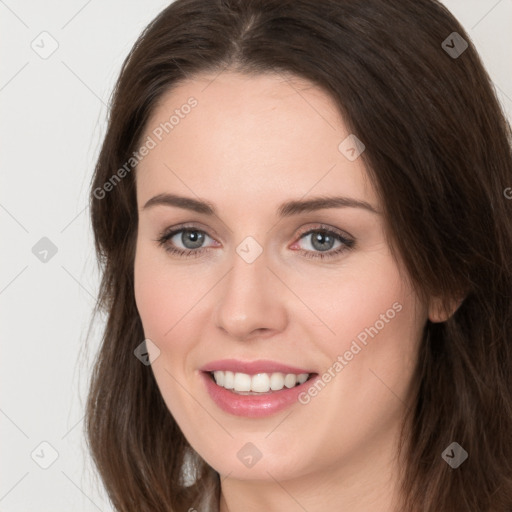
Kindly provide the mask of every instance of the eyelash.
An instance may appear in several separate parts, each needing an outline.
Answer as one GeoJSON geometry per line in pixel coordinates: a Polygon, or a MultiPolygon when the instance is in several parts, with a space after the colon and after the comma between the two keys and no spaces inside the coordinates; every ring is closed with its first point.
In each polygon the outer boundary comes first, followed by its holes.
{"type": "MultiPolygon", "coordinates": [[[[342,253],[353,248],[356,240],[347,238],[337,231],[324,225],[319,226],[300,234],[298,240],[313,233],[320,233],[332,236],[339,240],[343,245],[337,249],[323,252],[319,251],[310,251],[302,249],[298,251],[303,254],[304,257],[312,259],[330,259],[340,255],[342,253]]],[[[176,248],[168,243],[172,237],[181,232],[185,231],[202,233],[209,236],[205,231],[199,229],[194,226],[180,226],[169,231],[166,231],[155,241],[168,252],[179,257],[199,257],[210,248],[205,247],[193,250],[176,248]]]]}

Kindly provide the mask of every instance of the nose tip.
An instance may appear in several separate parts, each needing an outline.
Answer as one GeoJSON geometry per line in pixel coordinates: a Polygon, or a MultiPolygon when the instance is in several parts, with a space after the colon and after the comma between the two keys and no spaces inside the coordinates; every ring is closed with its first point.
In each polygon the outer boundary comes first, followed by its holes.
{"type": "Polygon", "coordinates": [[[219,326],[223,333],[236,341],[249,341],[253,339],[265,339],[273,336],[275,332],[268,328],[261,328],[251,329],[248,325],[248,320],[233,321],[228,328],[222,326],[219,326]]]}

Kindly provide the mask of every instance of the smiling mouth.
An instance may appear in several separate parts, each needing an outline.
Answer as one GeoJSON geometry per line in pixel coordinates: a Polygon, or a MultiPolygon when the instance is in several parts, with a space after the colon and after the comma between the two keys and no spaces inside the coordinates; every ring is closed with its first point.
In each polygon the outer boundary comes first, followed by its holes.
{"type": "Polygon", "coordinates": [[[318,374],[314,373],[304,373],[298,374],[277,372],[269,373],[260,373],[252,375],[244,373],[218,370],[216,371],[207,372],[212,380],[216,385],[239,395],[256,395],[269,394],[281,391],[284,389],[290,389],[303,384],[318,374]]]}

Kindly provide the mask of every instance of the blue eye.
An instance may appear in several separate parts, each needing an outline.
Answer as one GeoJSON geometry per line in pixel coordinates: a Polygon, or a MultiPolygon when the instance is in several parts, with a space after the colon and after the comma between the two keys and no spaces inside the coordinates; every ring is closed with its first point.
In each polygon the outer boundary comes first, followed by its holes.
{"type": "MultiPolygon", "coordinates": [[[[334,229],[322,226],[320,226],[301,234],[298,239],[300,240],[310,237],[309,244],[313,249],[300,249],[299,252],[308,258],[333,258],[350,249],[354,246],[355,240],[347,237],[334,229]],[[335,250],[332,250],[337,241],[339,245],[335,250]]],[[[205,232],[194,227],[184,226],[174,229],[169,232],[164,232],[156,241],[168,252],[176,256],[191,257],[199,257],[205,252],[211,249],[211,247],[202,247],[207,239],[214,240],[205,232]],[[183,247],[176,246],[177,243],[181,243],[183,247]]]]}
{"type": "Polygon", "coordinates": [[[300,239],[310,237],[309,245],[315,250],[302,250],[303,255],[308,258],[329,258],[337,256],[354,246],[355,241],[346,237],[331,229],[323,228],[314,228],[301,235],[300,239]],[[334,250],[332,250],[337,241],[340,245],[334,250]]]}
{"type": "Polygon", "coordinates": [[[163,246],[166,251],[179,256],[189,256],[196,257],[201,255],[208,248],[201,247],[206,238],[211,238],[203,231],[193,228],[180,228],[164,234],[157,240],[159,244],[163,246]],[[180,243],[184,245],[184,248],[177,247],[173,244],[177,243],[171,240],[181,233],[181,236],[177,237],[180,243]]]}

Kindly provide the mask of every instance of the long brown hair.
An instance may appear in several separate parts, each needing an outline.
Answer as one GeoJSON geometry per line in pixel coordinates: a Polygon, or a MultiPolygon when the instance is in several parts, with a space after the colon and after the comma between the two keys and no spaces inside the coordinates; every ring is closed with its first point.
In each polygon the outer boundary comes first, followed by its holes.
{"type": "Polygon", "coordinates": [[[454,314],[445,323],[426,322],[412,386],[412,403],[407,418],[412,426],[402,437],[410,439],[402,484],[404,511],[441,512],[456,511],[503,512],[512,510],[512,201],[505,191],[512,186],[511,135],[490,80],[468,35],[444,6],[432,0],[177,0],[164,10],[144,31],[125,60],[111,100],[107,130],[92,180],[90,203],[96,251],[103,270],[97,310],[105,311],[108,318],[94,368],[87,405],[86,435],[92,455],[115,510],[126,512],[187,511],[209,501],[216,511],[220,494],[219,475],[192,450],[163,401],[152,372],[132,354],[145,337],[134,299],[133,267],[138,218],[133,165],[118,172],[133,155],[157,101],[175,85],[205,72],[218,73],[227,69],[249,74],[276,72],[304,78],[326,91],[338,106],[345,122],[367,147],[362,156],[384,207],[392,249],[402,258],[414,286],[425,300],[438,296],[447,302],[464,299],[454,314]],[[440,455],[453,441],[463,446],[469,457],[455,470],[440,455]],[[195,484],[184,480],[185,460],[195,472],[195,484]],[[454,31],[469,45],[454,43],[454,31]]]}

